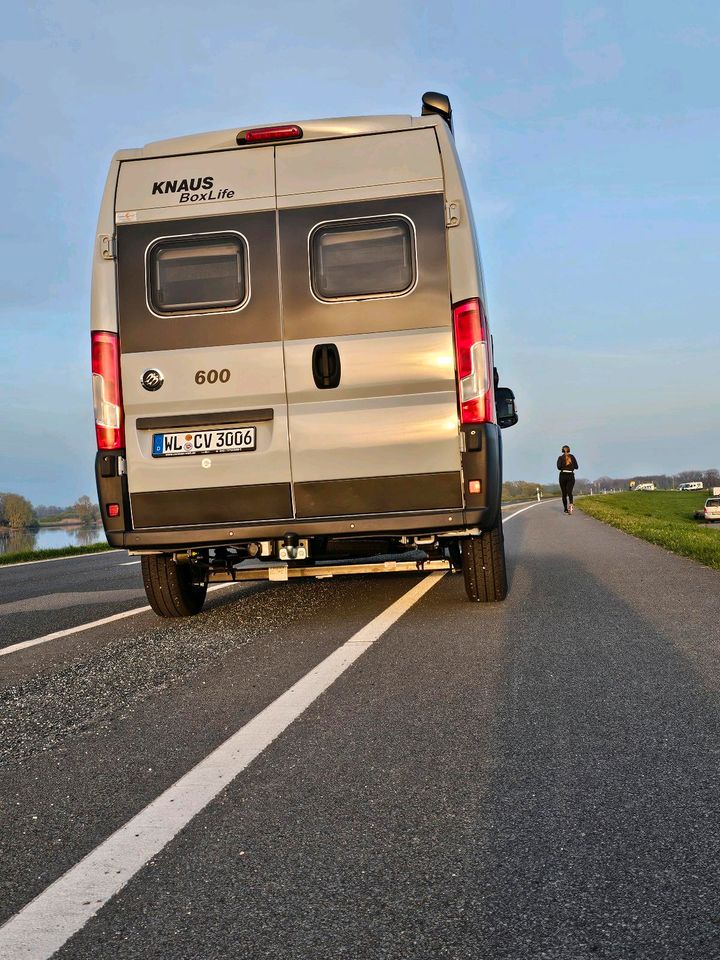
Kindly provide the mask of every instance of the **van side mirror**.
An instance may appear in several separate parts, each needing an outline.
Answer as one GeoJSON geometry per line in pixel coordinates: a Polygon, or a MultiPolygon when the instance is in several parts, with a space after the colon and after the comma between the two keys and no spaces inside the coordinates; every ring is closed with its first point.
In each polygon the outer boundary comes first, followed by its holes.
{"type": "Polygon", "coordinates": [[[514,393],[510,388],[504,387],[495,387],[495,393],[496,413],[498,425],[502,429],[515,425],[518,421],[518,417],[514,393]]]}
{"type": "Polygon", "coordinates": [[[446,122],[452,131],[453,129],[451,104],[448,96],[444,94],[432,91],[428,91],[422,95],[422,115],[425,116],[436,114],[441,116],[446,122]]]}

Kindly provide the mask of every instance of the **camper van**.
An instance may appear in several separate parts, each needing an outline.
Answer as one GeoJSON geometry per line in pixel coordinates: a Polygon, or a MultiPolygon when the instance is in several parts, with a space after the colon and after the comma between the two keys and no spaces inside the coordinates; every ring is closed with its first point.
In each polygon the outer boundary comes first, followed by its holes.
{"type": "Polygon", "coordinates": [[[704,489],[702,481],[695,481],[691,482],[687,482],[683,483],[678,486],[678,490],[686,492],[693,491],[703,490],[704,489]]]}
{"type": "Polygon", "coordinates": [[[208,582],[445,567],[463,571],[468,598],[477,602],[501,601],[507,593],[500,501],[502,476],[500,429],[517,423],[514,394],[498,384],[471,208],[453,138],[449,98],[430,92],[423,96],[421,116],[397,115],[287,122],[189,136],[118,152],[112,160],[99,216],[93,267],[92,314],[92,371],[97,443],[96,476],[108,543],[140,555],[148,602],[161,617],[188,616],[202,609],[208,582]]]}

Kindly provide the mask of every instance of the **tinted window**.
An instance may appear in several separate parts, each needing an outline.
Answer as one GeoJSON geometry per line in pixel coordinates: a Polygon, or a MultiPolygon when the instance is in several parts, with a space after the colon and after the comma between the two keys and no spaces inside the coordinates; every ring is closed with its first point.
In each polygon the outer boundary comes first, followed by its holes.
{"type": "Polygon", "coordinates": [[[339,299],[372,296],[394,295],[408,291],[415,281],[413,234],[409,222],[399,217],[381,218],[323,225],[313,232],[311,242],[311,272],[313,291],[319,297],[325,299],[339,299]]]}
{"type": "Polygon", "coordinates": [[[203,237],[161,240],[151,248],[148,260],[149,284],[149,297],[152,308],[159,313],[183,313],[237,308],[246,298],[246,259],[245,246],[241,236],[222,234],[203,237]]]}

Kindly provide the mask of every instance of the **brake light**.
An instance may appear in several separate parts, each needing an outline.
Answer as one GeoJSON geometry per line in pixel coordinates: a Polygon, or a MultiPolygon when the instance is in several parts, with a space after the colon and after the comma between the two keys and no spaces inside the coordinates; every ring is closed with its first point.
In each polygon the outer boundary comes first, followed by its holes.
{"type": "Polygon", "coordinates": [[[114,333],[93,331],[91,341],[93,398],[96,428],[97,446],[99,450],[116,450],[124,447],[124,439],[120,375],[119,349],[118,336],[114,333]]]}
{"type": "Polygon", "coordinates": [[[495,422],[495,413],[493,399],[492,360],[490,352],[490,339],[482,305],[479,299],[474,298],[456,304],[453,308],[453,314],[459,399],[462,423],[495,422]]]}
{"type": "Polygon", "coordinates": [[[247,144],[281,140],[288,140],[301,139],[303,135],[302,128],[295,124],[287,124],[283,125],[257,128],[250,130],[240,132],[236,137],[238,144],[248,143],[247,144]]]}

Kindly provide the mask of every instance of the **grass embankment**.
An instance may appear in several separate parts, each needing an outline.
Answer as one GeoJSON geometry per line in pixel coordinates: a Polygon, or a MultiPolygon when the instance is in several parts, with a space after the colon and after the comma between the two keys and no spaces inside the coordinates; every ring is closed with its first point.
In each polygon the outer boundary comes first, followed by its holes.
{"type": "Polygon", "coordinates": [[[106,543],[99,543],[86,546],[74,546],[59,548],[17,552],[0,554],[0,566],[3,565],[72,556],[79,554],[97,553],[114,549],[106,543]]]}
{"type": "Polygon", "coordinates": [[[705,565],[720,570],[720,523],[717,529],[703,525],[694,519],[694,511],[702,509],[708,492],[648,491],[589,496],[576,500],[576,507],[586,513],[625,532],[658,545],[674,553],[694,559],[705,565]]]}

